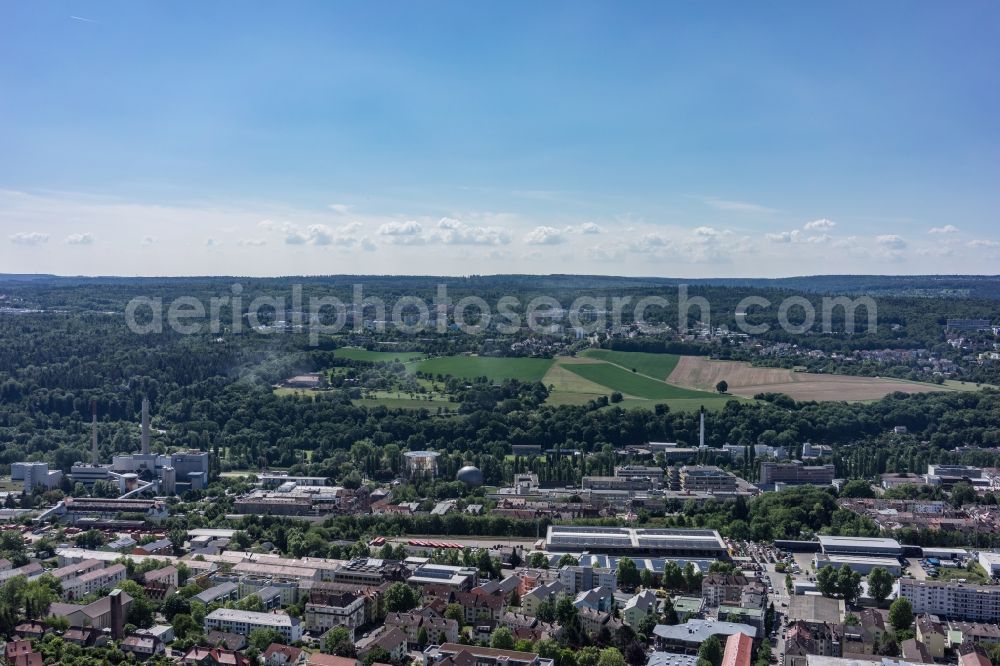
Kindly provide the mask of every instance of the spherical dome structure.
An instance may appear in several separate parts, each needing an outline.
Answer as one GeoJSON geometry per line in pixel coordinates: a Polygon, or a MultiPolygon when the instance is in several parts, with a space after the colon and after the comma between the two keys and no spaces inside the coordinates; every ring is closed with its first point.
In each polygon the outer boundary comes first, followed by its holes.
{"type": "Polygon", "coordinates": [[[464,467],[463,467],[457,472],[456,479],[462,482],[467,486],[471,487],[475,486],[479,486],[483,484],[483,474],[481,470],[474,466],[469,465],[464,467]]]}

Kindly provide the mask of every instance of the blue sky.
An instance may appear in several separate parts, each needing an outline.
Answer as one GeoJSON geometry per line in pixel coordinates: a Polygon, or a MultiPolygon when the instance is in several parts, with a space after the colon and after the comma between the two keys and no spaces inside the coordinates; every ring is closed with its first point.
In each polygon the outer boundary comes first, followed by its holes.
{"type": "Polygon", "coordinates": [[[819,3],[137,2],[31,2],[0,6],[0,271],[96,274],[204,274],[565,272],[684,276],[963,272],[995,272],[1000,258],[1000,39],[1000,4],[972,1],[955,4],[888,2],[819,3]]]}

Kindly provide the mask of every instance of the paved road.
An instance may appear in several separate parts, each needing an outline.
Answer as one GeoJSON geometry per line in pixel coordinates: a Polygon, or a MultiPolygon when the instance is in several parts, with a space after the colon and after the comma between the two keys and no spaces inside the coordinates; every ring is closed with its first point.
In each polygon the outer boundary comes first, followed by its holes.
{"type": "Polygon", "coordinates": [[[775,571],[775,564],[766,564],[766,572],[774,591],[771,597],[776,610],[775,626],[777,633],[772,652],[775,660],[781,663],[784,652],[784,640],[783,636],[786,625],[786,618],[790,599],[785,582],[786,574],[775,571]]]}

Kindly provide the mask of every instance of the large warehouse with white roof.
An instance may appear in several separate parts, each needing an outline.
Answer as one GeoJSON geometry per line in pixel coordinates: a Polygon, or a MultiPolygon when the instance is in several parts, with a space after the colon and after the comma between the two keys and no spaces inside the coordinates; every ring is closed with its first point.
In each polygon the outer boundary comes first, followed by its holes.
{"type": "Polygon", "coordinates": [[[848,555],[894,557],[900,557],[903,552],[901,545],[896,540],[888,538],[872,538],[820,535],[818,539],[823,552],[828,555],[848,555]]]}
{"type": "Polygon", "coordinates": [[[546,550],[562,552],[573,551],[616,554],[644,554],[693,558],[726,558],[729,552],[718,531],[705,529],[640,529],[632,528],[553,525],[547,529],[546,550]]]}

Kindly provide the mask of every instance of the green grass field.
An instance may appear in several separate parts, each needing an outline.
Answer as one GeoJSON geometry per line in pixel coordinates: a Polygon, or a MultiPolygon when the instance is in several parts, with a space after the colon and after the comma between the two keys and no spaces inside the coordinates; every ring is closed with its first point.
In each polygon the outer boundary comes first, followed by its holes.
{"type": "Polygon", "coordinates": [[[635,397],[656,400],[679,399],[700,399],[715,398],[713,394],[677,387],[641,374],[631,372],[621,367],[607,363],[566,364],[565,368],[592,382],[605,386],[609,391],[616,391],[635,397]]]}
{"type": "Polygon", "coordinates": [[[396,360],[404,363],[424,358],[427,356],[422,352],[402,351],[398,352],[390,351],[373,351],[357,348],[347,347],[334,350],[334,356],[346,359],[373,362],[390,362],[396,360]]]}
{"type": "Polygon", "coordinates": [[[629,352],[600,349],[591,349],[583,352],[580,356],[599,359],[625,368],[630,371],[634,369],[638,373],[660,380],[665,380],[676,367],[679,357],[673,354],[661,354],[641,352],[629,352]]]}
{"type": "Polygon", "coordinates": [[[505,379],[515,379],[527,382],[541,381],[553,363],[553,359],[531,358],[509,358],[466,356],[447,356],[430,358],[414,365],[413,370],[433,375],[438,374],[470,379],[484,376],[493,381],[501,381],[505,379]]]}

